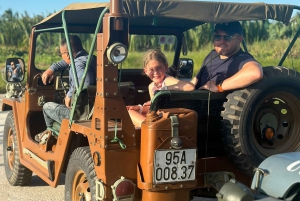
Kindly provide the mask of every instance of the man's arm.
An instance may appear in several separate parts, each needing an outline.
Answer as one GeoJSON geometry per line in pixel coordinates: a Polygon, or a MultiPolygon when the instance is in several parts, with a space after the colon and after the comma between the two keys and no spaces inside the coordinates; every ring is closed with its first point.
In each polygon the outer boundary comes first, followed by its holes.
{"type": "MultiPolygon", "coordinates": [[[[225,91],[232,90],[245,87],[250,85],[260,80],[263,76],[263,72],[262,67],[259,63],[254,61],[250,61],[245,64],[242,68],[242,69],[232,76],[224,80],[221,87],[225,91]]],[[[199,88],[200,89],[204,89],[209,90],[215,92],[219,92],[219,90],[215,82],[213,81],[208,81],[206,84],[199,88]]]]}
{"type": "Polygon", "coordinates": [[[24,64],[22,60],[20,59],[18,59],[20,67],[21,67],[21,69],[22,72],[21,72],[23,76],[25,72],[24,69],[24,64]]]}
{"type": "Polygon", "coordinates": [[[229,90],[237,89],[238,88],[242,88],[250,85],[258,81],[263,78],[263,72],[262,67],[259,63],[254,61],[250,61],[245,64],[242,69],[232,76],[227,79],[223,81],[222,85],[222,89],[226,91],[229,90]]]}
{"type": "MultiPolygon", "coordinates": [[[[84,72],[86,65],[87,60],[87,56],[81,56],[74,60],[75,64],[76,73],[78,82],[79,85],[83,77],[84,72]]],[[[93,68],[96,69],[96,64],[95,60],[94,62],[92,61],[89,67],[89,69],[85,78],[83,86],[95,85],[96,83],[96,70],[93,71],[89,70],[93,68]]],[[[70,71],[70,85],[68,93],[67,92],[68,97],[72,97],[76,87],[75,86],[75,77],[73,74],[75,73],[72,71],[70,71]]]]}
{"type": "Polygon", "coordinates": [[[61,60],[57,62],[52,64],[49,68],[50,69],[55,72],[65,70],[69,67],[69,63],[68,65],[64,60],[61,60]]]}
{"type": "MultiPolygon", "coordinates": [[[[86,62],[81,62],[81,60],[75,60],[75,65],[77,80],[79,85],[82,79],[85,67],[86,62]]],[[[75,86],[75,78],[74,74],[75,72],[71,71],[70,72],[69,76],[74,76],[69,78],[70,79],[70,83],[69,90],[67,94],[68,97],[71,98],[74,92],[76,87],[75,86]]],[[[86,75],[85,81],[83,86],[86,86],[91,85],[90,82],[89,74],[86,75]]]]}
{"type": "Polygon", "coordinates": [[[19,76],[23,75],[21,74],[22,70],[21,72],[21,66],[18,64],[17,63],[15,69],[12,70],[12,74],[11,78],[15,81],[19,80],[21,78],[19,76]]]}
{"type": "Polygon", "coordinates": [[[63,60],[60,61],[56,63],[53,63],[42,75],[42,80],[45,85],[48,83],[46,82],[50,83],[53,79],[53,76],[54,72],[59,71],[61,71],[67,69],[69,65],[63,60]]]}

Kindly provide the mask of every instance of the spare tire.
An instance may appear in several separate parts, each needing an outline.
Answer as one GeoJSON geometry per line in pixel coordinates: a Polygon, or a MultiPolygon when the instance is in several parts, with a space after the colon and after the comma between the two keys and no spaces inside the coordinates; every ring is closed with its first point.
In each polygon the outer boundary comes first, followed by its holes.
{"type": "Polygon", "coordinates": [[[282,67],[263,67],[264,76],[260,81],[244,89],[234,91],[227,95],[227,100],[223,105],[224,109],[221,113],[223,118],[222,123],[222,138],[226,152],[229,157],[241,171],[249,175],[253,175],[253,171],[266,157],[279,153],[299,151],[300,141],[300,85],[300,74],[293,70],[282,67]]]}

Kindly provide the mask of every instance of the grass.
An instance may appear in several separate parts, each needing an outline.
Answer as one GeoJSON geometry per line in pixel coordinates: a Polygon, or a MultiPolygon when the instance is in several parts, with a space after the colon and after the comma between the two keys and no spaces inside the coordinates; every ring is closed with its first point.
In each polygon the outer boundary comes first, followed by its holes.
{"type": "MultiPolygon", "coordinates": [[[[270,40],[262,42],[258,42],[248,46],[248,50],[254,57],[263,66],[277,66],[288,45],[291,42],[287,39],[282,40],[270,40]]],[[[282,66],[295,70],[300,72],[300,41],[298,40],[294,45],[282,66]]],[[[213,49],[212,45],[204,47],[198,51],[189,52],[187,56],[180,56],[183,58],[189,58],[194,60],[194,75],[198,72],[203,61],[205,56],[213,49]]],[[[123,63],[122,68],[143,68],[143,60],[144,52],[131,52],[125,62],[123,63]]],[[[54,62],[60,59],[57,55],[45,53],[43,54],[38,54],[39,56],[36,60],[36,65],[42,67],[40,68],[45,69],[49,66],[54,62]]],[[[5,62],[6,58],[13,57],[18,57],[15,55],[11,55],[10,51],[11,52],[15,52],[10,50],[7,54],[3,48],[0,55],[0,69],[5,66],[5,62]]],[[[2,77],[0,79],[0,93],[4,93],[6,92],[5,88],[6,84],[2,77]]],[[[168,62],[173,60],[173,52],[165,52],[168,62]]],[[[28,62],[28,55],[23,56],[26,65],[28,62]]]]}
{"type": "MultiPolygon", "coordinates": [[[[248,46],[248,50],[254,57],[257,61],[261,63],[262,66],[277,66],[289,43],[289,40],[274,40],[270,41],[267,41],[253,44],[248,46]]],[[[282,65],[288,68],[293,69],[300,72],[300,41],[297,41],[294,46],[290,53],[287,57],[282,65]]],[[[198,51],[189,52],[187,56],[181,56],[181,58],[188,58],[193,59],[194,63],[194,76],[198,72],[206,55],[214,48],[211,46],[207,46],[198,51]]],[[[134,52],[129,55],[128,59],[124,62],[123,67],[124,68],[138,67],[142,68],[143,64],[142,60],[145,53],[143,52],[134,52]]],[[[173,60],[173,53],[165,52],[167,58],[169,62],[173,60]]]]}
{"type": "MultiPolygon", "coordinates": [[[[6,93],[6,83],[2,78],[2,77],[1,75],[0,82],[0,93],[6,93]]],[[[1,73],[2,75],[2,72],[1,73]]]]}

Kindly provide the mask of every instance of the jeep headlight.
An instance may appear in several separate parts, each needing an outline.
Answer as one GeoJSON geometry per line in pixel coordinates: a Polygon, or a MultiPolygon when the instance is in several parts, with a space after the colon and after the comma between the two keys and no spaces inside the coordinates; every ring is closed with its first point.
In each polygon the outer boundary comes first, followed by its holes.
{"type": "Polygon", "coordinates": [[[109,47],[107,52],[107,56],[110,62],[115,63],[113,64],[118,64],[122,62],[126,59],[128,53],[127,49],[125,45],[121,43],[115,43],[109,47]]]}

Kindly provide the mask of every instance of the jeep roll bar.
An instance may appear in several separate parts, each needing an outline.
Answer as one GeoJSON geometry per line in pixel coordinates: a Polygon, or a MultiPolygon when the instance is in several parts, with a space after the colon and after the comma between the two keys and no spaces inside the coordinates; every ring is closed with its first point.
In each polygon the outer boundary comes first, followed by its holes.
{"type": "MultiPolygon", "coordinates": [[[[89,53],[88,58],[83,75],[80,83],[78,83],[78,81],[74,60],[73,55],[71,51],[71,47],[69,38],[69,34],[66,20],[65,16],[66,10],[62,11],[62,26],[51,28],[45,29],[35,30],[35,32],[44,32],[54,30],[58,30],[63,29],[63,30],[65,34],[67,44],[71,62],[71,68],[74,73],[74,78],[76,90],[76,92],[74,95],[74,101],[73,105],[76,105],[77,100],[79,95],[83,88],[84,82],[87,74],[88,68],[91,62],[91,59],[93,55],[93,50],[95,46],[97,37],[97,33],[99,32],[104,14],[108,11],[108,7],[104,8],[99,17],[95,31],[92,41],[89,53]]],[[[75,107],[71,107],[71,109],[69,121],[69,127],[71,127],[75,110],[75,107]]]]}

